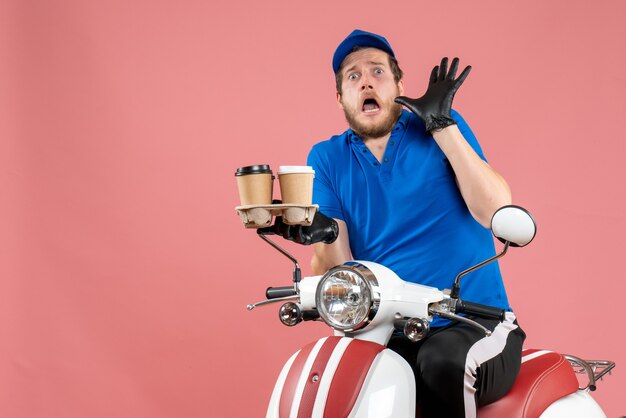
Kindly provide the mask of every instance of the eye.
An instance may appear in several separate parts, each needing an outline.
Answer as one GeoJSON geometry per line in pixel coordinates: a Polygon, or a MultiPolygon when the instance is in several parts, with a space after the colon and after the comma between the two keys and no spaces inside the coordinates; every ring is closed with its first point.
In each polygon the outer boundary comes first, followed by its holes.
{"type": "Polygon", "coordinates": [[[348,77],[349,80],[356,80],[358,78],[358,74],[356,73],[351,73],[348,77]]]}
{"type": "Polygon", "coordinates": [[[383,69],[379,68],[376,68],[374,71],[375,74],[378,75],[383,74],[384,70],[383,72],[383,69]]]}

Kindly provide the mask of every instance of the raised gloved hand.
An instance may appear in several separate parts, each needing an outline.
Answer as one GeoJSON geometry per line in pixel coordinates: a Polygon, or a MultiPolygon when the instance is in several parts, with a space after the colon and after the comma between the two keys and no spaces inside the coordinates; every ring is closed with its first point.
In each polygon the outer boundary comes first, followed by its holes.
{"type": "Polygon", "coordinates": [[[421,97],[417,99],[413,99],[403,96],[399,96],[394,101],[405,106],[424,121],[427,132],[439,130],[456,123],[450,115],[453,99],[456,92],[463,82],[471,70],[471,66],[467,66],[463,71],[459,77],[455,79],[458,67],[459,59],[455,57],[452,61],[449,72],[447,68],[448,62],[448,58],[444,57],[439,66],[435,66],[431,73],[429,85],[425,94],[421,97]]]}
{"type": "Polygon", "coordinates": [[[337,239],[339,231],[337,222],[333,219],[326,216],[322,213],[318,211],[315,215],[311,225],[310,226],[296,225],[289,225],[282,222],[282,217],[277,216],[273,225],[269,227],[257,229],[257,233],[264,235],[279,235],[288,240],[304,245],[309,245],[315,243],[322,242],[328,244],[332,243],[337,239]]]}

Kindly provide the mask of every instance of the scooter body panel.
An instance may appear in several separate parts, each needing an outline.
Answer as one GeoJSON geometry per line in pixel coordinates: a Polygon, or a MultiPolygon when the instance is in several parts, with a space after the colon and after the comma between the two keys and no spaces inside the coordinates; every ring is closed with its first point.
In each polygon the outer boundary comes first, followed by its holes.
{"type": "Polygon", "coordinates": [[[273,390],[266,415],[266,418],[279,418],[279,414],[280,400],[287,376],[297,356],[299,355],[300,351],[298,351],[291,356],[285,364],[282,369],[279,375],[273,390]]]}
{"type": "Polygon", "coordinates": [[[379,353],[372,365],[353,410],[349,417],[354,418],[415,418],[416,414],[415,391],[415,378],[412,370],[406,361],[396,352],[387,349],[379,353]]]}
{"type": "Polygon", "coordinates": [[[388,417],[415,418],[415,383],[413,373],[410,367],[402,357],[381,345],[375,343],[348,338],[328,337],[308,345],[295,354],[288,360],[280,374],[274,389],[266,415],[267,418],[300,418],[307,417],[342,418],[346,417],[361,418],[388,417]]]}
{"type": "Polygon", "coordinates": [[[587,391],[579,390],[579,391],[559,399],[553,403],[541,414],[540,418],[560,418],[564,417],[579,418],[606,418],[606,416],[600,407],[587,391]]]}

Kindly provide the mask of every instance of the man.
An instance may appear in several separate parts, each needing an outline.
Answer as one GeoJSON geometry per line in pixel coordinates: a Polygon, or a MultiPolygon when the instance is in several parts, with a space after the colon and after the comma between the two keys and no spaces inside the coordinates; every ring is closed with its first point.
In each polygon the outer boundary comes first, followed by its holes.
{"type": "MultiPolygon", "coordinates": [[[[458,273],[494,255],[493,240],[488,230],[493,212],[512,201],[510,191],[504,179],[488,165],[476,138],[462,117],[451,108],[454,95],[472,69],[468,66],[457,79],[458,58],[453,60],[448,71],[447,57],[433,69],[426,94],[418,99],[405,98],[402,74],[391,46],[384,37],[355,29],[338,47],[333,58],[337,90],[337,105],[344,111],[350,129],[314,146],[307,161],[315,169],[314,200],[320,208],[311,227],[283,225],[280,218],[270,230],[302,244],[315,243],[311,269],[318,275],[332,267],[352,259],[370,260],[387,266],[403,279],[440,288],[450,288],[458,273]],[[403,110],[401,104],[412,111],[403,110]]],[[[476,407],[497,400],[509,390],[519,370],[524,335],[510,309],[498,265],[493,263],[464,278],[461,294],[463,299],[508,310],[505,322],[475,319],[494,332],[491,337],[467,325],[436,320],[428,339],[413,344],[401,336],[393,337],[388,346],[408,360],[416,374],[417,394],[424,417],[476,417],[476,407]]]]}

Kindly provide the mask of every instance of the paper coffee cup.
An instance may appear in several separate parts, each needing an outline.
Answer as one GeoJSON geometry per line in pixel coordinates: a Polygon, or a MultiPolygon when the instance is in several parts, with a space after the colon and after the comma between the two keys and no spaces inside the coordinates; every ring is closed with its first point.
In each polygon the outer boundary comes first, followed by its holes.
{"type": "Polygon", "coordinates": [[[238,168],[235,174],[238,188],[241,205],[272,205],[273,179],[272,172],[269,165],[254,165],[238,168]]]}
{"type": "Polygon", "coordinates": [[[283,204],[297,204],[305,206],[312,204],[312,200],[314,172],[313,168],[309,166],[279,166],[278,177],[280,186],[281,196],[283,204]]]}

